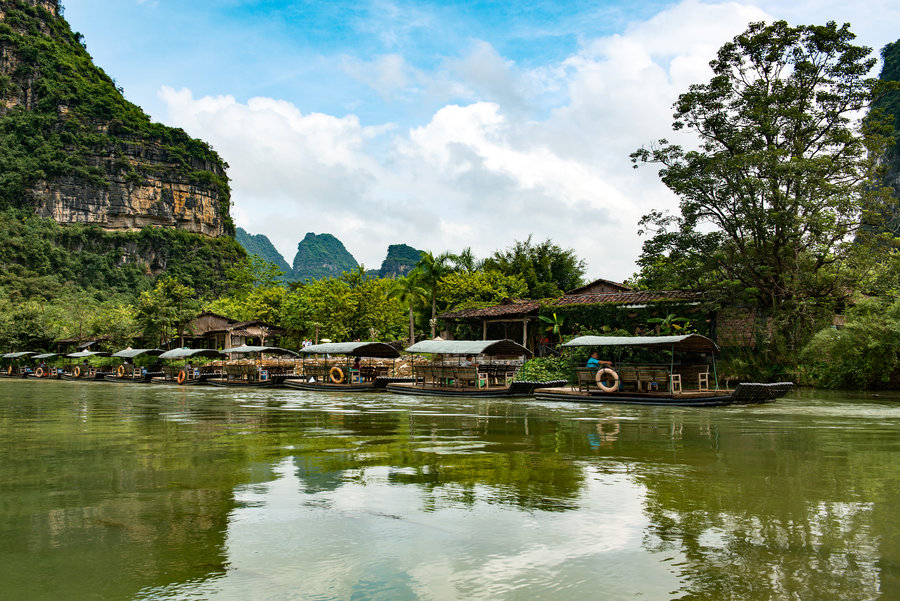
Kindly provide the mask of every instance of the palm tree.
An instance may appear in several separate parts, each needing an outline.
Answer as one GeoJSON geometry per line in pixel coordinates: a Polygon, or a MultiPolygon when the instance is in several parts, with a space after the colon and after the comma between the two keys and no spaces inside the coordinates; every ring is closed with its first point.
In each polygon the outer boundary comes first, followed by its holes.
{"type": "Polygon", "coordinates": [[[390,297],[399,299],[404,304],[408,305],[409,317],[409,344],[415,343],[414,318],[414,307],[425,302],[428,292],[420,283],[421,274],[413,269],[407,277],[403,277],[396,279],[392,288],[389,293],[390,297]]]}
{"type": "Polygon", "coordinates": [[[420,275],[422,284],[427,288],[429,294],[431,305],[431,338],[435,338],[436,312],[436,300],[439,284],[442,278],[453,271],[450,263],[454,258],[453,253],[445,252],[435,256],[429,251],[422,251],[420,259],[415,268],[420,275]]]}
{"type": "Polygon", "coordinates": [[[470,247],[466,247],[462,252],[452,257],[455,267],[459,271],[463,271],[467,273],[472,273],[480,270],[481,266],[479,262],[475,257],[470,247]]]}

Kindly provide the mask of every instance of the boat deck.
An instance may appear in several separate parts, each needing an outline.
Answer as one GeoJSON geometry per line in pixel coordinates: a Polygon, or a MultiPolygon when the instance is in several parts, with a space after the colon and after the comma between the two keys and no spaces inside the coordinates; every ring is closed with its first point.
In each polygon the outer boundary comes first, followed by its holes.
{"type": "Polygon", "coordinates": [[[703,391],[689,390],[674,394],[667,391],[648,391],[644,392],[626,391],[605,392],[596,390],[582,391],[567,386],[559,387],[542,388],[535,390],[534,396],[538,400],[571,401],[597,403],[688,406],[713,406],[755,404],[771,402],[785,395],[793,385],[787,381],[778,383],[741,383],[734,389],[724,389],[703,391]]]}

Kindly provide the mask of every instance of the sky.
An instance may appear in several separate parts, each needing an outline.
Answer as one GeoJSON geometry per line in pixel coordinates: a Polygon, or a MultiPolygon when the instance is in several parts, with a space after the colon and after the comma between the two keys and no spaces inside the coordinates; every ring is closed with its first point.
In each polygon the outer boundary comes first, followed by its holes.
{"type": "Polygon", "coordinates": [[[379,268],[390,244],[405,243],[421,250],[458,252],[469,246],[480,259],[530,237],[571,249],[587,263],[586,277],[621,281],[633,275],[644,238],[638,236],[638,220],[653,209],[677,211],[678,200],[660,181],[653,165],[633,169],[628,154],[659,139],[680,140],[671,130],[673,102],[693,84],[707,82],[716,50],[755,21],[787,20],[791,25],[849,22],[858,42],[877,53],[900,36],[900,1],[872,0],[864,3],[831,0],[685,1],[551,0],[524,1],[278,0],[63,0],[65,19],[82,34],[93,58],[153,120],[178,127],[209,143],[229,165],[234,221],[250,233],[267,235],[289,264],[306,232],[334,234],[366,268],[379,268]]]}

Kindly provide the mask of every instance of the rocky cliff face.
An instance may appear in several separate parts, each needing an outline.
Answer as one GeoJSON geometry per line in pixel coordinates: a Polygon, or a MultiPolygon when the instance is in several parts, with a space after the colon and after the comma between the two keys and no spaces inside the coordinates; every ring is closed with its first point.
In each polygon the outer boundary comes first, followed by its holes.
{"type": "MultiPolygon", "coordinates": [[[[49,217],[60,223],[95,223],[107,229],[139,229],[147,225],[168,226],[216,237],[224,234],[224,225],[220,213],[221,197],[217,190],[193,184],[186,178],[178,174],[178,165],[167,157],[165,150],[158,144],[129,144],[121,151],[112,150],[109,155],[87,157],[88,164],[108,173],[104,182],[93,182],[71,175],[61,175],[49,180],[37,180],[29,190],[37,215],[49,217]],[[117,168],[117,162],[126,160],[130,168],[127,172],[117,168]]],[[[225,175],[217,165],[206,164],[206,170],[225,175]]]]}
{"type": "Polygon", "coordinates": [[[0,0],[0,207],[31,207],[37,214],[64,223],[95,223],[106,229],[134,229],[149,225],[167,226],[215,237],[234,232],[229,214],[230,196],[224,161],[203,142],[189,137],[185,132],[153,123],[138,107],[126,101],[113,81],[93,64],[78,35],[71,32],[55,0],[0,0]]]}

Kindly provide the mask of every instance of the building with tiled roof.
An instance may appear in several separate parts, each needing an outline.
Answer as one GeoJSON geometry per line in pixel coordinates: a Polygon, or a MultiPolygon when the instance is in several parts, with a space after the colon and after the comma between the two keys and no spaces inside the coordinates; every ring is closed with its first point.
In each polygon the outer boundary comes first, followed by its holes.
{"type": "MultiPolygon", "coordinates": [[[[462,309],[441,314],[439,318],[448,324],[467,324],[473,327],[480,327],[483,339],[510,338],[521,342],[525,346],[533,350],[537,347],[535,340],[547,325],[540,320],[541,307],[552,313],[553,307],[570,307],[574,305],[618,306],[624,309],[644,309],[656,303],[663,303],[686,307],[693,307],[699,304],[703,297],[702,293],[686,291],[632,291],[627,286],[606,280],[597,280],[590,284],[571,291],[556,299],[535,300],[523,299],[508,299],[499,304],[487,307],[462,309]],[[593,292],[599,289],[609,290],[606,292],[593,292]]],[[[608,327],[620,327],[620,324],[610,323],[608,327]]]]}

